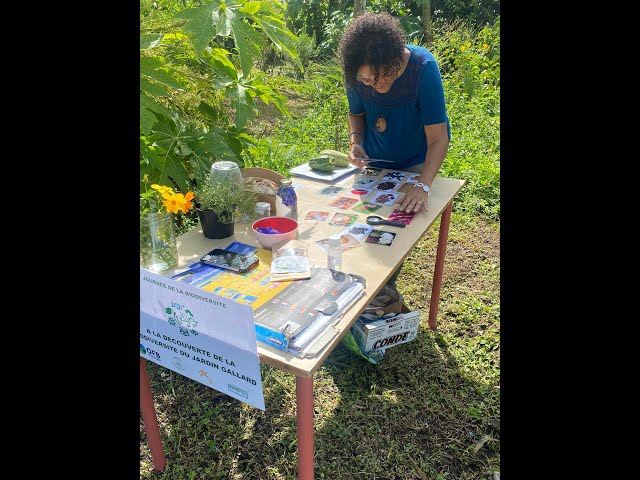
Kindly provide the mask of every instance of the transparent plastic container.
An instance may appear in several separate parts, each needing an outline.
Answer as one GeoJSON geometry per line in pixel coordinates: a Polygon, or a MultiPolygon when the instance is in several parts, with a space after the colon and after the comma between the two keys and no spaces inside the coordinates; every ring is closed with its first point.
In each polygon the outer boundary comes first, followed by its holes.
{"type": "Polygon", "coordinates": [[[337,271],[342,271],[342,258],[341,239],[341,235],[333,235],[329,237],[327,256],[327,268],[337,271]]]}
{"type": "Polygon", "coordinates": [[[212,164],[210,172],[210,178],[212,185],[218,182],[235,184],[239,187],[243,187],[243,180],[242,175],[238,166],[236,163],[229,161],[219,161],[212,164]]]}
{"type": "Polygon", "coordinates": [[[267,202],[259,202],[256,204],[255,215],[256,213],[256,218],[262,218],[266,217],[271,216],[270,208],[270,204],[267,202]]]}

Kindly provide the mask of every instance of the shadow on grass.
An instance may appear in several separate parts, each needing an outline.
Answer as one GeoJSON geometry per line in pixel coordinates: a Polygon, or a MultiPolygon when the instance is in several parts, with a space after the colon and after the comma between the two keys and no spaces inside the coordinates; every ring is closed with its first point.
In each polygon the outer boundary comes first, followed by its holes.
{"type": "Polygon", "coordinates": [[[316,427],[316,475],[324,474],[324,478],[399,479],[432,479],[445,478],[466,479],[493,478],[493,471],[499,471],[499,420],[487,412],[499,413],[497,393],[490,387],[471,380],[461,373],[458,364],[443,335],[426,328],[426,311],[416,340],[387,350],[384,361],[375,366],[340,346],[329,356],[322,369],[316,373],[318,389],[325,383],[323,377],[330,376],[341,400],[334,406],[333,415],[316,427]]]}
{"type": "Polygon", "coordinates": [[[296,449],[295,396],[294,377],[262,364],[261,373],[264,385],[266,412],[244,404],[224,394],[148,361],[147,366],[156,408],[167,465],[165,472],[154,472],[143,423],[140,416],[140,478],[185,479],[274,478],[265,473],[265,467],[271,465],[279,469],[280,459],[296,449]]]}

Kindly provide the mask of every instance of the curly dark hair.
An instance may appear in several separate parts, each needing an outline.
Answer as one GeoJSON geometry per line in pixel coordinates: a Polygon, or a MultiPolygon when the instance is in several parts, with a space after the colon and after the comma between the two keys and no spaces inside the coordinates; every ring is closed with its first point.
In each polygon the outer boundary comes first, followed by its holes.
{"type": "Polygon", "coordinates": [[[396,18],[385,12],[375,14],[368,12],[354,19],[345,30],[338,47],[338,54],[343,70],[346,85],[351,85],[355,83],[358,68],[363,65],[370,65],[375,82],[377,82],[379,77],[397,75],[401,67],[406,41],[406,36],[399,22],[396,18]]]}

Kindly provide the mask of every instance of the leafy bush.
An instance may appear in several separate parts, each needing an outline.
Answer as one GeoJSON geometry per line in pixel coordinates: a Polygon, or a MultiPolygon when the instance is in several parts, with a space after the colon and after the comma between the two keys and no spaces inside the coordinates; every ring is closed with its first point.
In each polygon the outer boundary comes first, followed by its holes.
{"type": "Polygon", "coordinates": [[[483,95],[488,97],[495,98],[494,92],[499,88],[500,82],[500,18],[498,17],[493,25],[488,25],[478,29],[473,27],[467,22],[459,21],[443,24],[434,37],[434,42],[429,47],[437,58],[443,77],[450,81],[450,87],[460,94],[467,96],[483,95]]]}
{"type": "Polygon", "coordinates": [[[153,183],[167,184],[173,182],[186,191],[190,179],[198,178],[207,171],[214,160],[230,160],[242,165],[242,152],[253,140],[242,132],[248,120],[254,117],[257,111],[254,99],[258,98],[265,104],[272,104],[285,114],[284,97],[264,83],[264,75],[253,68],[263,48],[272,43],[301,66],[296,50],[296,38],[283,23],[284,6],[278,3],[241,0],[232,3],[218,2],[175,2],[171,0],[160,0],[152,3],[143,0],[140,7],[140,176],[146,174],[153,183]]]}

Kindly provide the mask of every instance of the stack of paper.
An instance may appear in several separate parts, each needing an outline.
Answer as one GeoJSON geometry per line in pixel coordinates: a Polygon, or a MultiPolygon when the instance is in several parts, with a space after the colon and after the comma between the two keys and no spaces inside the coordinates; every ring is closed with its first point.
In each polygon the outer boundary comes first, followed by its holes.
{"type": "Polygon", "coordinates": [[[290,172],[292,175],[305,177],[326,182],[332,182],[343,178],[359,169],[359,168],[354,165],[350,165],[346,167],[335,167],[332,172],[321,172],[310,169],[308,162],[291,169],[290,172]]]}

